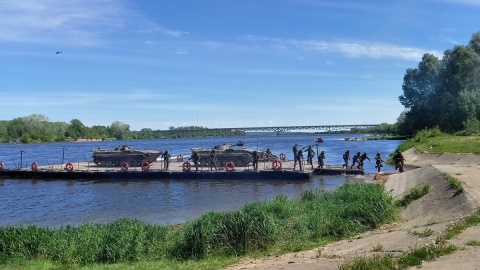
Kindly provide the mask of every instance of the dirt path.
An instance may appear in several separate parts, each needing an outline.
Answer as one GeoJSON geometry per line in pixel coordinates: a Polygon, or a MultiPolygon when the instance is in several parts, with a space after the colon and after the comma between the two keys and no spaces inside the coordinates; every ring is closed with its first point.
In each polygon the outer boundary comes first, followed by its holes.
{"type": "MultiPolygon", "coordinates": [[[[370,256],[376,253],[384,253],[398,254],[432,241],[457,219],[462,218],[473,213],[480,204],[480,156],[469,154],[446,154],[442,155],[417,153],[412,149],[405,152],[406,163],[410,169],[401,174],[397,173],[389,175],[385,183],[386,190],[392,192],[393,196],[400,198],[407,194],[411,188],[427,184],[431,187],[429,193],[411,204],[403,213],[404,220],[395,224],[390,224],[376,230],[365,233],[353,239],[345,240],[333,243],[307,251],[257,259],[247,259],[236,265],[226,268],[230,270],[249,269],[285,269],[289,270],[304,269],[323,269],[332,270],[337,269],[341,263],[357,256],[370,256]],[[451,175],[462,182],[465,192],[456,196],[454,191],[444,179],[445,174],[451,175]],[[431,229],[434,233],[430,237],[420,238],[411,232],[421,232],[431,229]]],[[[468,229],[456,238],[450,241],[460,249],[456,253],[439,258],[437,261],[424,263],[421,269],[480,269],[480,247],[469,247],[466,242],[474,240],[480,241],[479,225],[468,229]]]]}

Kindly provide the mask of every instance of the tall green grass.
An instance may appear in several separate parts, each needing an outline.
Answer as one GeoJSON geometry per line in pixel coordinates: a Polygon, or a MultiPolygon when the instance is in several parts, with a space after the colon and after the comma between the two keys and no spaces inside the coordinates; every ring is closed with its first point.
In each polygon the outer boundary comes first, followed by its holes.
{"type": "Polygon", "coordinates": [[[463,193],[464,189],[462,185],[462,182],[456,178],[449,175],[445,175],[445,177],[446,181],[450,184],[451,188],[455,189],[455,195],[457,195],[461,193],[463,193]]]}
{"type": "Polygon", "coordinates": [[[412,202],[420,198],[429,193],[430,189],[430,187],[428,184],[424,184],[421,188],[415,187],[411,189],[410,188],[410,193],[409,193],[402,198],[402,199],[398,201],[398,205],[402,207],[406,207],[407,206],[412,202]]]}
{"type": "Polygon", "coordinates": [[[7,263],[10,259],[19,258],[29,260],[45,260],[67,265],[110,264],[126,262],[151,261],[163,261],[183,263],[218,257],[231,258],[248,254],[268,252],[281,252],[306,249],[330,241],[346,238],[399,218],[399,210],[396,200],[385,192],[382,185],[361,183],[348,183],[331,192],[315,191],[305,191],[301,201],[295,201],[285,196],[279,196],[268,202],[246,204],[241,210],[222,213],[207,213],[200,218],[179,226],[166,226],[150,225],[139,221],[123,219],[107,224],[87,224],[77,227],[67,226],[56,229],[45,228],[34,226],[0,228],[0,264],[7,263]]]}
{"type": "MultiPolygon", "coordinates": [[[[403,152],[413,147],[417,150],[421,152],[436,153],[440,154],[445,153],[465,153],[480,154],[480,148],[478,147],[480,140],[480,136],[476,135],[465,136],[453,135],[442,133],[438,127],[430,129],[425,129],[420,131],[412,138],[411,138],[399,145],[397,149],[403,152]]],[[[396,153],[392,153],[387,161],[387,162],[392,163],[392,156],[396,153]]]]}

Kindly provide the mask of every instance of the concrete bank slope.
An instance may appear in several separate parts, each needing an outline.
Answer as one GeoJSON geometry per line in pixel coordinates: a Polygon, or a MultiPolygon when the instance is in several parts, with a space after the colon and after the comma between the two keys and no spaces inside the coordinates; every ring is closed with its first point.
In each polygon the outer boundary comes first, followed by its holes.
{"type": "MultiPolygon", "coordinates": [[[[442,233],[456,220],[474,213],[480,203],[480,156],[469,154],[425,154],[411,149],[403,153],[406,160],[406,172],[390,174],[385,183],[385,189],[395,197],[400,198],[409,193],[411,188],[417,187],[421,188],[425,184],[430,185],[430,192],[423,197],[413,202],[402,212],[403,220],[363,234],[353,239],[344,240],[306,251],[256,259],[248,259],[228,268],[233,270],[246,269],[313,269],[337,269],[342,262],[350,260],[355,257],[391,254],[395,256],[412,249],[434,241],[438,234],[442,233]],[[461,181],[466,192],[457,195],[445,179],[446,174],[454,177],[461,181]],[[421,237],[413,232],[423,232],[430,229],[434,233],[428,237],[421,237]]],[[[467,241],[475,240],[480,241],[480,228],[471,228],[455,239],[451,240],[461,250],[451,255],[443,257],[436,261],[422,264],[422,269],[480,269],[480,247],[470,247],[466,245],[467,241]]]]}
{"type": "Polygon", "coordinates": [[[475,211],[479,204],[480,181],[478,181],[480,173],[480,157],[475,155],[467,154],[445,154],[443,155],[419,153],[413,149],[404,152],[406,163],[410,169],[403,173],[391,175],[385,183],[385,189],[391,192],[394,197],[400,198],[409,193],[411,189],[415,187],[420,188],[426,184],[430,186],[430,192],[423,197],[413,202],[403,213],[403,217],[407,220],[416,219],[418,222],[432,220],[432,222],[441,222],[447,220],[452,220],[466,216],[471,214],[475,211]],[[456,192],[444,178],[447,174],[460,180],[465,189],[465,193],[456,195],[456,192]]]}
{"type": "MultiPolygon", "coordinates": [[[[392,190],[392,194],[400,198],[409,192],[411,187],[420,187],[424,184],[428,184],[431,188],[429,194],[412,203],[403,213],[403,217],[407,220],[402,226],[413,226],[413,230],[421,231],[420,227],[428,228],[440,233],[457,220],[473,213],[480,205],[480,156],[472,154],[438,154],[420,153],[413,149],[411,149],[403,153],[409,168],[420,167],[401,174],[396,174],[389,177],[385,184],[386,190],[392,190]],[[465,192],[456,196],[455,192],[445,180],[445,175],[449,175],[461,181],[465,192]]],[[[421,268],[425,270],[436,269],[480,269],[480,247],[466,245],[470,241],[480,241],[480,225],[468,229],[456,238],[450,240],[459,250],[453,254],[442,257],[432,262],[424,262],[421,268]]],[[[410,269],[417,269],[415,266],[410,269]]]]}

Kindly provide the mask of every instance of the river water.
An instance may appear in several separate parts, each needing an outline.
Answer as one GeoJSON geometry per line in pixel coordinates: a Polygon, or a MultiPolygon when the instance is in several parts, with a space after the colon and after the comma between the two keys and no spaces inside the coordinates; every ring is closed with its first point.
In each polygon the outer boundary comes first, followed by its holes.
{"type": "MultiPolygon", "coordinates": [[[[315,144],[316,135],[261,135],[248,135],[244,137],[173,139],[122,141],[54,143],[42,144],[0,144],[0,159],[7,169],[18,168],[22,159],[22,168],[29,168],[34,160],[41,166],[62,163],[60,162],[92,161],[92,151],[98,147],[112,149],[121,144],[126,144],[135,149],[169,150],[173,157],[179,154],[190,154],[190,147],[210,148],[219,144],[234,144],[240,140],[245,142],[245,148],[265,150],[269,148],[275,154],[286,153],[288,161],[292,158],[291,149],[296,142],[300,148],[313,144],[315,152],[324,150],[326,154],[325,163],[329,165],[339,165],[343,163],[342,154],[348,149],[352,155],[358,151],[368,153],[372,163],[365,162],[365,176],[332,176],[324,177],[316,176],[306,181],[256,181],[186,180],[126,181],[116,182],[0,179],[0,226],[12,226],[35,225],[49,227],[58,227],[66,225],[75,226],[86,223],[106,223],[121,218],[137,219],[152,224],[165,225],[183,223],[212,211],[218,212],[238,209],[249,202],[256,202],[269,200],[281,194],[296,200],[300,198],[303,191],[310,189],[330,190],[346,182],[360,181],[371,182],[375,167],[374,156],[378,151],[385,160],[403,141],[393,140],[345,140],[345,138],[360,138],[364,135],[323,135],[324,143],[315,144]]],[[[384,163],[383,172],[395,171],[390,165],[384,163]]]]}

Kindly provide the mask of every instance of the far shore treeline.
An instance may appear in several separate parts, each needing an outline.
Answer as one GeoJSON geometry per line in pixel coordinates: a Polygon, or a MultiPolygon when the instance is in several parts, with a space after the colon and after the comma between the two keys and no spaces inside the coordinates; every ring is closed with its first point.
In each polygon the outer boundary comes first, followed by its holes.
{"type": "Polygon", "coordinates": [[[29,116],[16,118],[10,121],[0,121],[0,142],[5,143],[12,142],[27,143],[74,141],[81,139],[90,140],[126,140],[149,139],[172,138],[199,137],[217,137],[240,136],[246,135],[243,131],[237,130],[210,129],[208,128],[195,126],[183,127],[170,127],[169,130],[153,130],[149,128],[144,128],[139,131],[131,131],[129,125],[120,121],[116,121],[108,126],[95,125],[91,127],[85,126],[80,120],[76,119],[71,120],[70,123],[60,122],[50,122],[46,116],[39,114],[34,114],[29,116]]]}
{"type": "MultiPolygon", "coordinates": [[[[452,49],[446,49],[441,59],[430,53],[425,53],[417,68],[408,68],[404,76],[402,86],[403,94],[399,96],[399,101],[406,108],[399,116],[394,124],[383,123],[374,128],[360,129],[353,129],[342,133],[370,133],[396,135],[410,137],[422,130],[426,129],[437,128],[442,132],[459,135],[480,134],[480,32],[476,32],[472,37],[468,45],[457,45],[452,49]]],[[[34,114],[29,116],[16,118],[12,120],[0,120],[0,142],[6,143],[10,142],[25,143],[64,141],[81,139],[94,140],[108,140],[112,139],[121,140],[199,137],[214,137],[245,136],[245,131],[233,129],[211,129],[199,126],[179,127],[171,127],[167,130],[153,130],[149,128],[144,128],[139,131],[131,131],[129,124],[117,121],[108,126],[97,125],[90,127],[85,126],[79,119],[72,119],[70,123],[60,122],[49,122],[48,118],[41,114],[34,114]]]]}
{"type": "MultiPolygon", "coordinates": [[[[39,114],[34,114],[29,116],[16,118],[10,121],[0,121],[0,142],[5,143],[13,142],[18,143],[32,143],[49,142],[76,141],[80,139],[87,140],[126,140],[149,139],[176,138],[220,137],[243,136],[247,135],[244,131],[236,129],[211,129],[199,126],[171,127],[167,130],[153,130],[149,128],[144,128],[139,131],[131,131],[128,124],[118,121],[114,122],[108,126],[103,126],[97,125],[90,127],[84,125],[80,120],[76,119],[71,120],[70,123],[60,122],[50,122],[46,116],[39,114]]],[[[355,133],[396,134],[395,125],[384,123],[376,127],[364,129],[352,129],[341,133],[355,133]]]]}

